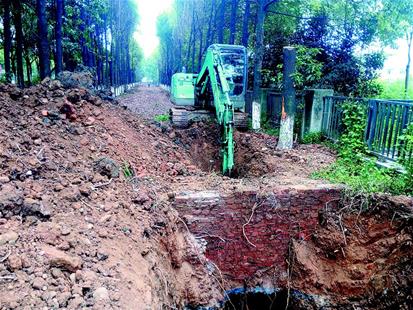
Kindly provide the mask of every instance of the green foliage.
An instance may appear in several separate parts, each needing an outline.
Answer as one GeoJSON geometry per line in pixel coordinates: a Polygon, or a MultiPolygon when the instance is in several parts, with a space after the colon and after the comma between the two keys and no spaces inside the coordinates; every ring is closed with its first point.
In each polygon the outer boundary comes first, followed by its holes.
{"type": "MultiPolygon", "coordinates": [[[[413,89],[411,86],[408,90],[407,96],[405,96],[404,87],[404,79],[401,79],[397,80],[379,80],[380,85],[382,86],[383,90],[379,96],[379,98],[386,99],[413,99],[413,89]]],[[[413,76],[410,77],[413,79],[413,76]]]]}
{"type": "MultiPolygon", "coordinates": [[[[377,167],[376,162],[376,158],[371,159],[367,158],[366,147],[363,137],[365,127],[366,113],[364,105],[348,101],[343,103],[342,107],[343,111],[343,121],[344,131],[339,142],[339,159],[333,164],[326,169],[312,175],[316,178],[326,179],[334,183],[339,183],[346,184],[350,189],[349,196],[367,196],[372,193],[381,192],[396,194],[411,194],[413,186],[413,160],[411,159],[404,162],[407,172],[406,176],[391,169],[377,167]]],[[[404,150],[408,153],[413,151],[413,124],[406,131],[401,139],[404,150]]]]}
{"type": "Polygon", "coordinates": [[[155,121],[158,122],[165,122],[170,120],[170,115],[168,114],[159,114],[160,115],[156,115],[154,118],[155,121]]]}
{"type": "Polygon", "coordinates": [[[339,156],[345,161],[348,161],[354,163],[360,163],[363,159],[367,150],[364,140],[364,133],[366,122],[366,107],[362,104],[351,101],[347,101],[342,104],[342,114],[343,132],[340,138],[339,156]]]}
{"type": "Polygon", "coordinates": [[[350,187],[352,194],[369,194],[377,192],[382,192],[394,194],[401,194],[406,193],[406,187],[405,178],[400,176],[398,173],[392,170],[383,168],[378,168],[375,163],[375,160],[368,160],[357,163],[357,164],[347,160],[339,159],[338,161],[330,166],[325,170],[313,174],[313,177],[327,180],[333,183],[338,183],[345,184],[350,187]]]}
{"type": "Polygon", "coordinates": [[[356,92],[356,96],[364,98],[376,98],[380,96],[384,89],[383,85],[376,79],[367,79],[363,77],[358,80],[356,92]]]}
{"type": "Polygon", "coordinates": [[[407,188],[409,188],[411,193],[413,193],[413,123],[410,123],[404,132],[402,136],[399,137],[399,150],[400,154],[399,156],[400,160],[399,160],[406,170],[405,180],[407,188]]]}
{"type": "Polygon", "coordinates": [[[262,131],[267,134],[273,136],[278,136],[280,131],[279,128],[276,128],[272,126],[269,122],[264,122],[262,126],[262,131]]]}
{"type": "Polygon", "coordinates": [[[309,133],[306,133],[301,140],[301,143],[306,144],[318,144],[322,142],[324,137],[322,133],[323,132],[313,132],[309,133]]]}
{"type": "MultiPolygon", "coordinates": [[[[298,89],[303,89],[307,87],[312,87],[316,85],[320,80],[322,75],[323,63],[317,60],[317,56],[320,54],[321,50],[320,48],[312,48],[306,47],[302,45],[297,45],[296,48],[297,53],[296,64],[296,72],[294,75],[295,87],[298,89]]],[[[275,80],[277,84],[280,89],[282,88],[282,80],[283,64],[279,64],[277,67],[277,74],[275,80]]]]}
{"type": "Polygon", "coordinates": [[[124,162],[121,167],[123,174],[127,180],[128,179],[129,179],[133,177],[133,170],[130,165],[129,163],[125,162],[124,162]]]}

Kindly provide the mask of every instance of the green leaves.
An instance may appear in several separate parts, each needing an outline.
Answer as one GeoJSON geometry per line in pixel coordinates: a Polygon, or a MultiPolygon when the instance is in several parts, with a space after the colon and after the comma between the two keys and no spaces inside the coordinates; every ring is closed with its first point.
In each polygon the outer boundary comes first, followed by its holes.
{"type": "Polygon", "coordinates": [[[158,114],[160,115],[156,115],[154,118],[155,121],[158,122],[164,122],[169,121],[170,117],[170,115],[168,114],[158,114]]]}
{"type": "Polygon", "coordinates": [[[351,189],[350,195],[366,195],[377,192],[384,192],[394,194],[413,194],[413,159],[407,155],[413,153],[413,123],[408,127],[403,136],[399,138],[401,158],[405,159],[400,161],[405,165],[407,174],[401,174],[393,170],[384,168],[378,168],[376,164],[376,158],[372,159],[367,158],[367,148],[363,139],[366,122],[366,109],[365,105],[351,101],[347,101],[342,104],[342,120],[344,131],[339,142],[339,160],[328,168],[313,175],[314,177],[326,179],[334,183],[342,183],[347,185],[351,189]]]}
{"type": "Polygon", "coordinates": [[[345,161],[360,163],[367,152],[367,148],[363,139],[366,123],[366,109],[365,105],[351,101],[346,101],[341,105],[342,111],[342,121],[344,128],[344,130],[341,136],[340,141],[339,156],[345,161]]]}
{"type": "MultiPolygon", "coordinates": [[[[320,80],[322,75],[323,63],[317,60],[317,56],[321,53],[321,48],[312,48],[306,47],[302,45],[295,46],[297,51],[296,66],[297,71],[293,76],[295,84],[296,89],[303,89],[307,87],[315,87],[320,80]]],[[[280,63],[277,67],[277,74],[275,80],[279,88],[283,87],[282,86],[282,79],[283,65],[280,63]]]]}
{"type": "Polygon", "coordinates": [[[406,170],[405,180],[406,186],[409,190],[409,193],[413,193],[413,123],[410,123],[405,130],[402,136],[399,137],[398,144],[399,142],[398,150],[400,154],[399,157],[399,162],[403,165],[406,170]]]}

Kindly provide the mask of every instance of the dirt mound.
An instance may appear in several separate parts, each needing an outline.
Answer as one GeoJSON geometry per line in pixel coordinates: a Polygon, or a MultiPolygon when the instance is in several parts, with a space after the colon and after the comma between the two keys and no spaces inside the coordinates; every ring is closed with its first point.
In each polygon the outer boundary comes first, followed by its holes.
{"type": "Polygon", "coordinates": [[[0,140],[0,305],[1,309],[59,307],[75,308],[92,307],[96,309],[126,308],[160,308],[167,305],[208,304],[220,296],[217,282],[212,280],[193,240],[172,210],[166,207],[165,199],[169,190],[167,185],[176,175],[195,174],[199,171],[190,165],[191,159],[155,127],[119,108],[106,103],[82,88],[64,89],[59,81],[46,81],[39,85],[22,91],[12,86],[3,85],[0,89],[0,125],[2,129],[0,140]]]}
{"type": "MultiPolygon", "coordinates": [[[[58,81],[46,80],[37,86],[22,91],[11,85],[0,85],[0,124],[2,131],[0,138],[0,309],[68,308],[131,309],[177,308],[216,305],[224,299],[222,275],[213,263],[205,259],[202,253],[204,245],[189,232],[187,226],[170,204],[177,191],[214,189],[218,192],[252,189],[257,192],[280,185],[319,185],[321,181],[311,180],[308,175],[332,162],[335,156],[328,149],[315,145],[301,145],[286,153],[275,150],[276,138],[260,133],[235,132],[237,179],[220,176],[219,131],[214,123],[198,123],[185,130],[174,129],[170,125],[153,122],[151,116],[157,108],[150,109],[145,118],[134,115],[124,107],[110,104],[83,88],[66,88],[58,81]]],[[[379,293],[384,284],[394,287],[388,293],[399,306],[409,296],[405,288],[411,286],[411,219],[401,220],[402,209],[394,218],[387,207],[370,213],[343,215],[337,223],[337,214],[325,216],[327,224],[319,229],[309,243],[293,242],[294,263],[292,287],[313,294],[335,294],[358,300],[360,307],[378,305],[360,298],[367,292],[373,292],[372,299],[380,301],[379,293]]],[[[151,99],[148,89],[140,89],[145,98],[139,98],[142,109],[151,99]]],[[[154,93],[161,97],[160,110],[167,106],[165,93],[158,94],[156,87],[154,93]]],[[[391,306],[389,297],[382,304],[391,306]]],[[[349,298],[341,302],[346,308],[349,298]]]]}

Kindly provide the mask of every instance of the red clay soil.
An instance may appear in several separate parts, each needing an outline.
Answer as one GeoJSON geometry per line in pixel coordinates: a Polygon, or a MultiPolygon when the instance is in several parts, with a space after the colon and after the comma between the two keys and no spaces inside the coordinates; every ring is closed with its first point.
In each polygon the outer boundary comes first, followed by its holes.
{"type": "Polygon", "coordinates": [[[413,199],[398,197],[376,196],[371,203],[374,207],[365,212],[356,207],[352,209],[348,207],[339,212],[326,209],[320,215],[320,226],[309,241],[293,240],[291,244],[290,260],[291,272],[291,287],[310,294],[321,296],[328,296],[335,301],[335,306],[341,309],[412,309],[413,302],[413,199]]]}
{"type": "Polygon", "coordinates": [[[213,304],[222,295],[219,286],[209,273],[190,236],[172,209],[168,208],[163,200],[175,175],[198,173],[196,167],[190,168],[191,158],[153,126],[120,107],[110,105],[91,95],[84,89],[64,90],[58,82],[45,81],[42,85],[21,91],[11,86],[2,86],[0,94],[0,122],[2,130],[0,143],[0,309],[78,308],[89,307],[96,309],[157,309],[171,305],[182,307],[186,304],[213,304]],[[134,175],[128,180],[123,173],[127,168],[134,175]]]}
{"type": "MultiPolygon", "coordinates": [[[[12,86],[0,86],[0,125],[2,132],[0,139],[0,309],[86,308],[101,309],[151,309],[182,308],[186,305],[214,305],[223,298],[223,287],[219,272],[203,256],[201,246],[187,230],[186,226],[170,206],[169,198],[173,196],[173,192],[199,188],[226,191],[251,187],[258,188],[292,184],[318,185],[322,182],[309,179],[310,174],[334,161],[335,155],[327,149],[318,145],[299,146],[288,152],[275,151],[276,138],[258,133],[236,133],[237,149],[236,157],[238,179],[223,177],[218,174],[218,143],[215,125],[202,123],[185,130],[175,130],[171,126],[148,121],[121,106],[111,105],[94,96],[84,89],[65,89],[56,81],[44,81],[40,85],[21,91],[12,86]]],[[[396,262],[398,253],[408,240],[400,225],[394,229],[389,226],[391,215],[380,225],[380,219],[372,215],[361,228],[380,236],[357,239],[356,231],[358,226],[350,219],[348,223],[352,233],[346,238],[349,245],[355,243],[352,253],[361,255],[365,244],[366,255],[346,262],[350,271],[354,264],[374,262],[374,269],[361,268],[359,273],[372,275],[379,264],[369,252],[374,249],[374,240],[382,240],[383,244],[379,249],[385,249],[387,243],[396,251],[387,253],[388,259],[396,262]],[[381,238],[382,228],[386,228],[389,233],[381,238]]],[[[314,240],[314,244],[302,245],[294,243],[297,254],[296,274],[314,272],[307,263],[313,261],[323,263],[321,287],[315,278],[300,277],[293,285],[315,293],[328,293],[337,289],[334,262],[324,259],[326,242],[314,240]]],[[[392,270],[400,270],[398,275],[411,284],[411,269],[396,264],[392,270]]],[[[319,240],[323,234],[336,236],[332,244],[342,244],[342,239],[336,226],[332,226],[336,231],[320,231],[319,240]]],[[[142,89],[140,95],[150,99],[149,93],[142,89]]],[[[343,289],[343,294],[353,294],[351,290],[343,289]]]]}

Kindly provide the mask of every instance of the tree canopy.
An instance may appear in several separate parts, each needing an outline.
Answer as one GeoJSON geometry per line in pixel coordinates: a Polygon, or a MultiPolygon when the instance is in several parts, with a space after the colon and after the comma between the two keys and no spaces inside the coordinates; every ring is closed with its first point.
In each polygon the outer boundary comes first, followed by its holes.
{"type": "Polygon", "coordinates": [[[29,85],[37,80],[50,76],[56,76],[64,70],[74,70],[87,67],[95,76],[95,85],[118,86],[136,81],[139,77],[138,66],[142,57],[142,52],[133,39],[133,35],[139,21],[136,4],[131,0],[24,0],[20,1],[2,0],[1,13],[3,24],[2,42],[5,68],[6,73],[5,78],[9,82],[13,79],[22,87],[29,85]]]}
{"type": "Polygon", "coordinates": [[[172,9],[159,17],[157,27],[161,43],[159,51],[159,78],[162,83],[169,84],[171,75],[185,67],[188,72],[197,72],[202,62],[202,56],[211,43],[241,44],[248,47],[250,62],[250,88],[255,82],[261,87],[274,87],[277,83],[277,77],[282,61],[282,47],[288,45],[300,46],[300,54],[307,58],[305,63],[314,63],[315,67],[300,70],[306,72],[300,87],[333,87],[338,94],[373,96],[381,91],[380,86],[374,81],[383,65],[384,57],[382,50],[384,46],[393,44],[397,38],[403,38],[413,27],[411,1],[407,0],[390,1],[326,0],[305,0],[301,1],[285,0],[276,1],[262,0],[175,0],[172,9]],[[263,44],[260,43],[260,23],[263,23],[263,44]]]}

